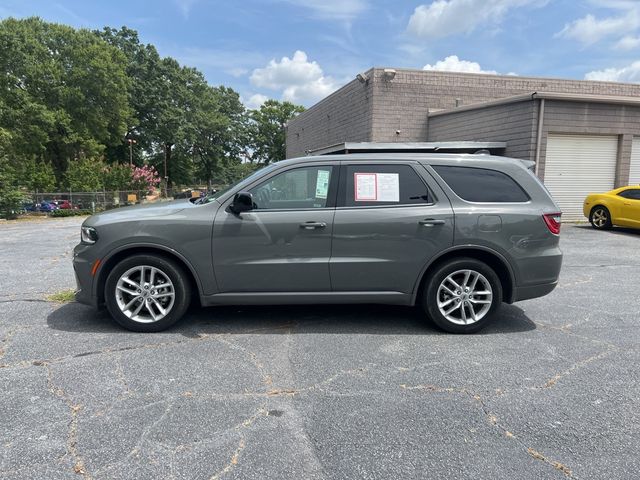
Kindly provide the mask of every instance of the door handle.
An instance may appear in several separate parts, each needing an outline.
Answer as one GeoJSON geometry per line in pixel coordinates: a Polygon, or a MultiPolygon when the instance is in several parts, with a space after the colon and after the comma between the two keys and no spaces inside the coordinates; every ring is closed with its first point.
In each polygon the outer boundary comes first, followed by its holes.
{"type": "Polygon", "coordinates": [[[429,218],[422,220],[418,221],[419,224],[423,226],[430,227],[437,225],[444,225],[446,221],[439,219],[434,219],[429,218]]]}
{"type": "Polygon", "coordinates": [[[319,222],[310,221],[300,224],[300,228],[303,228],[309,230],[324,228],[326,227],[326,223],[324,222],[319,222]]]}

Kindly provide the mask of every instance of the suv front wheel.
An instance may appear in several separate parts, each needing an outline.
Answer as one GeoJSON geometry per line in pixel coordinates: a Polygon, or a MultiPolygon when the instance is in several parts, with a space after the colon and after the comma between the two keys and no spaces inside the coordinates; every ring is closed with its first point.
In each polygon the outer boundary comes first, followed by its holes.
{"type": "Polygon", "coordinates": [[[181,318],[187,309],[190,301],[190,285],[181,268],[173,262],[163,257],[150,254],[142,254],[129,257],[119,262],[108,275],[105,287],[105,300],[108,311],[118,324],[129,330],[139,332],[157,332],[168,328],[181,318]]]}
{"type": "Polygon", "coordinates": [[[475,333],[485,326],[502,302],[502,289],[500,281],[494,270],[484,263],[473,258],[460,258],[447,261],[439,266],[429,280],[423,295],[423,307],[431,320],[443,330],[453,333],[475,333]]]}

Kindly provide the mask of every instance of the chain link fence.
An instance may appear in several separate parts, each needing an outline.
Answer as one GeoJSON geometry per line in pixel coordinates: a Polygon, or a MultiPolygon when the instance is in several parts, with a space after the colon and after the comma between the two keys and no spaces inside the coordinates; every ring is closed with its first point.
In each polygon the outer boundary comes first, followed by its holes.
{"type": "Polygon", "coordinates": [[[149,194],[139,191],[115,191],[81,192],[64,191],[60,192],[35,192],[27,194],[21,212],[29,214],[47,214],[57,210],[65,210],[76,211],[84,213],[94,213],[115,208],[143,203],[151,203],[176,199],[198,198],[207,194],[207,187],[193,187],[189,188],[180,188],[168,189],[166,198],[163,191],[158,190],[149,194]]]}

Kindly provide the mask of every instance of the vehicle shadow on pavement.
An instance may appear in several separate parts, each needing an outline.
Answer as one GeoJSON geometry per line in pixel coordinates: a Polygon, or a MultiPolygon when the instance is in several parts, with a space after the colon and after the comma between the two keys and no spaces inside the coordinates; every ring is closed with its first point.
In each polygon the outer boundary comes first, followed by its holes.
{"type": "MultiPolygon", "coordinates": [[[[177,333],[189,337],[197,337],[202,334],[286,334],[290,333],[412,335],[447,335],[429,323],[419,308],[379,305],[297,305],[291,306],[196,307],[192,307],[181,321],[166,332],[177,333]]],[[[74,302],[62,306],[48,315],[47,324],[51,329],[69,332],[104,333],[129,333],[117,325],[105,310],[100,311],[74,302]]],[[[535,325],[518,306],[503,304],[494,319],[479,335],[516,333],[536,329],[535,325]]]]}

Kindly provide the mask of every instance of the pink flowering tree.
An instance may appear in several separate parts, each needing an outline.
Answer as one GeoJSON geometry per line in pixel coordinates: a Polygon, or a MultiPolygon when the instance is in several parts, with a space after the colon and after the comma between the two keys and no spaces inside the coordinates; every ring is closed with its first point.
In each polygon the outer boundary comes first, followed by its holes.
{"type": "Polygon", "coordinates": [[[141,167],[133,167],[131,173],[131,181],[132,189],[142,192],[146,195],[150,193],[161,181],[158,173],[153,166],[145,165],[141,167]]]}

